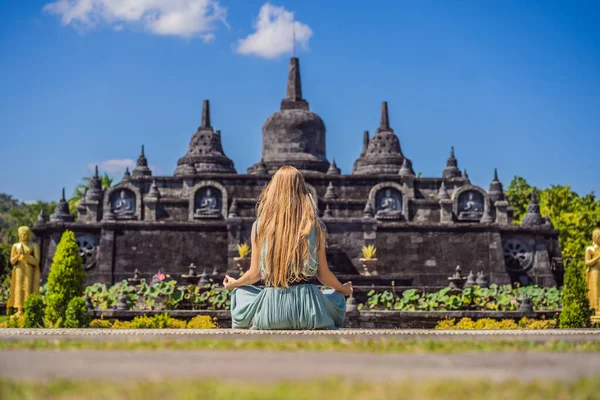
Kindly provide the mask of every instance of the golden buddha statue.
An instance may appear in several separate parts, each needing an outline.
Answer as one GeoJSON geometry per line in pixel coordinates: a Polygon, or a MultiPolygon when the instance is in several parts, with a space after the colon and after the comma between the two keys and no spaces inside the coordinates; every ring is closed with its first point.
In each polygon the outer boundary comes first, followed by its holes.
{"type": "Polygon", "coordinates": [[[594,229],[592,236],[592,245],[586,248],[585,253],[586,280],[588,288],[588,296],[591,308],[595,309],[595,315],[591,318],[595,321],[600,321],[600,229],[594,229]]]}
{"type": "Polygon", "coordinates": [[[13,308],[17,308],[17,315],[21,315],[23,311],[25,300],[30,294],[39,292],[40,278],[40,251],[39,247],[36,243],[32,242],[33,234],[29,227],[25,226],[18,227],[19,242],[12,246],[10,257],[10,262],[14,266],[12,271],[10,291],[10,297],[7,304],[8,309],[13,308]]]}

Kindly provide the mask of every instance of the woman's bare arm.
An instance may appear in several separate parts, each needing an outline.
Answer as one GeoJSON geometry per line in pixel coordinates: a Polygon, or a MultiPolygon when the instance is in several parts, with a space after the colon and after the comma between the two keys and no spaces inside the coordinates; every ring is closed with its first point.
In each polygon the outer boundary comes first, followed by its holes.
{"type": "Polygon", "coordinates": [[[255,234],[254,236],[256,222],[252,225],[251,236],[251,264],[249,270],[241,277],[237,280],[228,276],[227,275],[223,283],[227,289],[231,290],[237,287],[251,285],[257,282],[261,279],[261,273],[259,263],[260,251],[257,247],[255,241],[255,234]]]}
{"type": "Polygon", "coordinates": [[[351,281],[345,284],[341,284],[340,282],[330,270],[327,264],[325,245],[325,235],[322,235],[321,241],[318,252],[318,264],[317,277],[320,282],[325,286],[329,287],[344,294],[348,296],[352,293],[352,286],[351,281]]]}

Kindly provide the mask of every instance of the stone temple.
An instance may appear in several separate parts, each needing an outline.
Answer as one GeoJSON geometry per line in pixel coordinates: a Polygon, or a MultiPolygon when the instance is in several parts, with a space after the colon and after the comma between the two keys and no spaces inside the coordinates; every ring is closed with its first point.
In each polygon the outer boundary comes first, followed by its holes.
{"type": "Polygon", "coordinates": [[[279,110],[267,118],[262,129],[262,158],[245,172],[238,171],[223,149],[220,131],[213,128],[208,100],[204,101],[200,126],[192,136],[187,153],[179,158],[173,176],[152,176],[143,146],[135,168],[127,172],[116,186],[103,191],[97,172],[79,206],[76,220],[69,214],[64,192],[55,212],[48,220],[41,215],[34,229],[41,242],[43,274],[47,274],[61,233],[66,229],[74,231],[84,258],[89,282],[115,282],[131,277],[137,268],[145,279],[161,270],[177,278],[188,272],[191,262],[201,271],[220,276],[236,269],[234,261],[239,243],[249,242],[257,195],[280,166],[293,165],[302,171],[315,197],[328,233],[327,254],[331,269],[342,279],[351,279],[356,283],[389,285],[392,280],[415,286],[446,286],[457,265],[464,271],[482,274],[491,283],[536,283],[543,286],[560,284],[562,276],[558,233],[547,218],[542,218],[534,193],[523,225],[513,225],[511,208],[495,171],[490,171],[491,182],[487,190],[471,183],[466,171],[460,172],[453,147],[446,162],[440,164],[440,177],[416,177],[411,160],[403,153],[400,141],[389,120],[387,102],[382,103],[378,127],[372,136],[365,130],[362,145],[357,143],[357,158],[350,174],[343,174],[334,161],[327,158],[325,122],[310,107],[302,92],[299,59],[291,58],[286,93],[279,110]],[[377,249],[377,277],[361,277],[361,246],[373,243],[377,249]]]}

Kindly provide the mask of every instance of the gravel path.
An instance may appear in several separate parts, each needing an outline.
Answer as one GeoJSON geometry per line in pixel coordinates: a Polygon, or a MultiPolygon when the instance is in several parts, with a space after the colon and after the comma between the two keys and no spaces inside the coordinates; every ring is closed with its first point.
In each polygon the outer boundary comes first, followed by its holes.
{"type": "Polygon", "coordinates": [[[542,379],[547,380],[571,380],[586,376],[598,376],[600,354],[517,352],[512,353],[458,354],[398,354],[285,352],[231,351],[138,351],[134,352],[108,351],[4,351],[0,353],[0,378],[43,380],[58,378],[71,379],[105,379],[114,380],[171,378],[184,379],[204,379],[215,378],[234,381],[271,381],[322,378],[333,376],[354,380],[428,379],[459,378],[463,379],[486,378],[496,381],[514,378],[522,380],[542,379]]]}
{"type": "Polygon", "coordinates": [[[363,338],[383,337],[437,339],[442,338],[465,339],[469,340],[474,337],[483,338],[539,340],[579,340],[600,341],[600,329],[593,329],[513,330],[471,330],[465,331],[451,330],[447,331],[415,329],[404,330],[400,329],[343,329],[335,331],[258,331],[234,329],[0,329],[0,339],[32,339],[50,337],[89,339],[97,338],[104,339],[115,337],[123,338],[132,337],[173,338],[240,338],[247,337],[251,338],[270,337],[296,339],[300,337],[340,337],[363,338]]]}

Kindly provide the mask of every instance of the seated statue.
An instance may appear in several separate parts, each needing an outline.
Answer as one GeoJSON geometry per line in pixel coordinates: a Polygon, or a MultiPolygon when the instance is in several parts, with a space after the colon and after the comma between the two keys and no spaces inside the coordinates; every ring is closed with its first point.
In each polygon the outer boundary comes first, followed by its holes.
{"type": "Polygon", "coordinates": [[[212,189],[208,188],[205,194],[202,198],[200,202],[200,207],[195,210],[194,216],[197,218],[218,218],[221,216],[221,212],[218,207],[218,202],[217,197],[212,194],[212,189]]]}
{"type": "Polygon", "coordinates": [[[127,197],[125,190],[121,190],[119,196],[114,203],[113,212],[117,218],[129,218],[134,217],[135,213],[135,206],[133,203],[132,199],[127,197]]]}
{"type": "Polygon", "coordinates": [[[483,214],[483,206],[479,201],[475,200],[473,192],[469,192],[467,200],[464,204],[461,210],[460,209],[459,217],[465,219],[471,219],[479,221],[479,220],[483,214]]]}
{"type": "Polygon", "coordinates": [[[380,207],[378,209],[376,214],[376,218],[381,219],[386,219],[391,220],[400,219],[402,215],[401,205],[398,199],[392,196],[391,190],[387,189],[383,198],[380,203],[380,207]]]}

